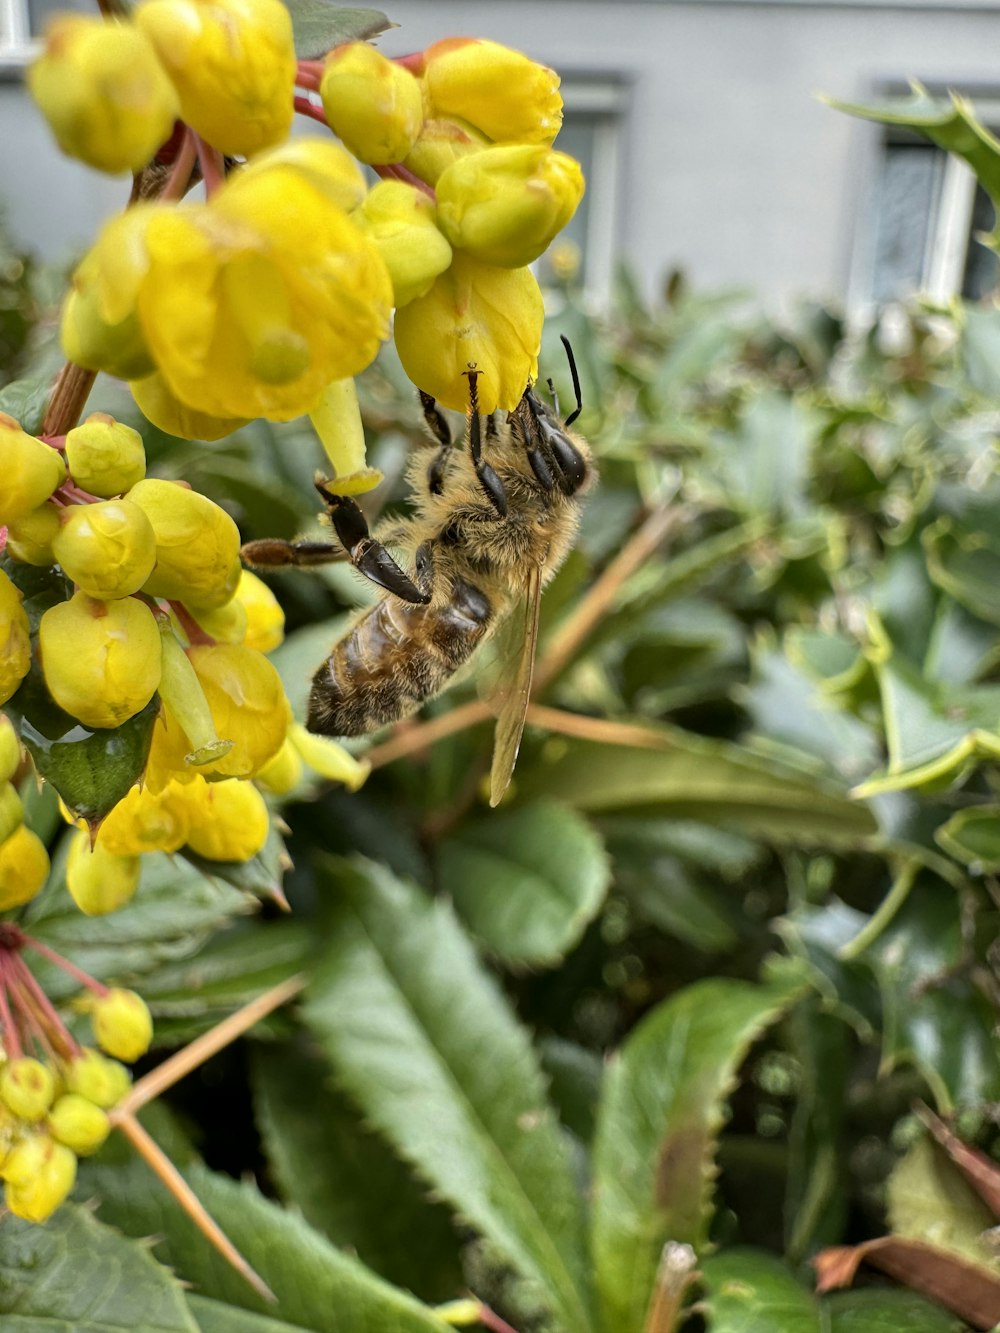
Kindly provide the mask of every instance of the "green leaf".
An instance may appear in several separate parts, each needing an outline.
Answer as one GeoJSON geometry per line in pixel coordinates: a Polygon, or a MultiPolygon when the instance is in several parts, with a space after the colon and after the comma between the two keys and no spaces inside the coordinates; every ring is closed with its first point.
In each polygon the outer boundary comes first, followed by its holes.
{"type": "Polygon", "coordinates": [[[190,1293],[187,1297],[188,1307],[196,1320],[199,1333],[300,1333],[299,1326],[263,1315],[254,1314],[234,1306],[190,1293]]]}
{"type": "Polygon", "coordinates": [[[36,434],[40,431],[54,383],[51,373],[40,376],[33,376],[12,381],[0,388],[0,410],[18,421],[24,431],[30,434],[36,434]]]}
{"type": "Polygon", "coordinates": [[[292,15],[296,55],[301,59],[313,59],[322,57],[335,46],[352,41],[366,41],[395,26],[381,11],[367,8],[340,7],[325,0],[284,0],[292,15]]]}
{"type": "Polygon", "coordinates": [[[565,1328],[581,1333],[593,1328],[579,1198],[565,1143],[548,1102],[541,1073],[525,1032],[518,1026],[495,982],[480,966],[447,901],[429,899],[379,866],[360,861],[328,863],[326,890],[333,900],[326,955],[318,967],[303,1013],[319,1037],[342,1083],[374,1126],[479,1230],[488,1236],[522,1272],[538,1280],[565,1328]]]}
{"type": "Polygon", "coordinates": [[[87,1208],[65,1203],[44,1226],[27,1223],[7,1213],[0,1222],[0,1314],[4,1333],[128,1333],[198,1333],[197,1325],[186,1308],[181,1283],[154,1260],[147,1245],[127,1240],[97,1220],[87,1208]]]}
{"type": "Polygon", "coordinates": [[[709,1311],[708,1326],[712,1333],[821,1333],[823,1328],[817,1304],[811,1292],[798,1282],[781,1261],[763,1250],[731,1249],[712,1256],[701,1264],[709,1311]]]}
{"type": "Polygon", "coordinates": [[[753,397],[744,411],[735,430],[720,434],[716,441],[718,467],[727,484],[731,501],[742,513],[774,517],[796,517],[807,513],[806,492],[810,456],[825,418],[802,400],[772,389],[765,389],[753,397]]]}
{"type": "Polygon", "coordinates": [[[996,874],[1000,869],[1000,804],[972,808],[961,811],[936,830],[935,837],[943,849],[967,866],[976,874],[996,874]]]}
{"type": "Polygon", "coordinates": [[[539,801],[464,826],[438,846],[439,885],[450,896],[468,928],[492,954],[508,964],[554,964],[574,946],[602,904],[610,878],[609,862],[598,835],[580,814],[551,802],[539,801]]]}
{"type": "Polygon", "coordinates": [[[606,1327],[619,1333],[641,1333],[664,1243],[668,1240],[702,1247],[707,1229],[715,1142],[723,1121],[725,1100],[749,1046],[769,1024],[776,1020],[801,988],[799,980],[778,981],[766,986],[713,978],[693,984],[653,1009],[633,1031],[607,1068],[594,1149],[592,1243],[599,1295],[606,1327]]]}
{"type": "Polygon", "coordinates": [[[927,560],[927,570],[934,583],[976,616],[995,626],[1000,624],[1000,546],[989,534],[964,528],[945,516],[923,531],[922,538],[927,560]]]}
{"type": "Polygon", "coordinates": [[[823,1300],[821,1307],[829,1322],[830,1333],[966,1333],[966,1326],[961,1319],[913,1292],[889,1289],[863,1289],[835,1293],[823,1300]]]}
{"type": "Polygon", "coordinates": [[[728,742],[699,737],[676,728],[635,728],[636,746],[561,739],[547,747],[542,759],[520,780],[523,795],[544,794],[591,813],[624,811],[722,824],[725,828],[782,842],[843,846],[861,845],[877,831],[870,811],[812,775],[806,777],[773,761],[768,762],[728,742]]]}
{"type": "Polygon", "coordinates": [[[929,1244],[956,1254],[970,1262],[988,1268],[994,1267],[995,1254],[986,1237],[996,1220],[993,1214],[962,1173],[928,1137],[917,1140],[894,1167],[887,1183],[887,1209],[891,1233],[929,1244]]]}
{"type": "Polygon", "coordinates": [[[354,1258],[342,1252],[310,1228],[302,1218],[265,1198],[252,1183],[235,1181],[193,1164],[184,1173],[199,1199],[278,1299],[275,1305],[264,1301],[211,1245],[143,1163],[134,1160],[125,1166],[88,1165],[85,1180],[101,1198],[100,1213],[130,1235],[162,1237],[157,1247],[174,1270],[204,1296],[318,1333],[446,1333],[447,1326],[417,1300],[382,1280],[354,1258]]]}
{"type": "Polygon", "coordinates": [[[282,884],[285,873],[292,865],[284,839],[276,821],[272,819],[264,846],[248,861],[220,861],[200,856],[189,849],[182,849],[181,854],[204,876],[218,878],[244,892],[263,899],[273,898],[284,904],[282,884]]]}
{"type": "Polygon", "coordinates": [[[330,1065],[302,1047],[285,1044],[255,1051],[252,1069],[256,1110],[265,1150],[284,1199],[299,1208],[308,1223],[339,1245],[347,1246],[383,1277],[431,1301],[444,1301],[462,1289],[461,1271],[457,1259],[458,1239],[445,1208],[429,1201],[424,1190],[385,1142],[363,1126],[357,1111],[343,1095],[332,1089],[330,1065]]]}

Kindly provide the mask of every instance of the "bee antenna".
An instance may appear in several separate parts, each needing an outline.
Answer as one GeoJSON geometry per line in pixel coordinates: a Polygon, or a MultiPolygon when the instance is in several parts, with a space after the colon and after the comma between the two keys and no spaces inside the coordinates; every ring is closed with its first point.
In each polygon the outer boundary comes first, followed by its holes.
{"type": "Polygon", "coordinates": [[[561,333],[560,339],[565,349],[571,374],[576,404],[574,411],[567,416],[564,425],[569,426],[576,420],[582,409],[582,393],[579,375],[572,347],[567,337],[561,333]]]}

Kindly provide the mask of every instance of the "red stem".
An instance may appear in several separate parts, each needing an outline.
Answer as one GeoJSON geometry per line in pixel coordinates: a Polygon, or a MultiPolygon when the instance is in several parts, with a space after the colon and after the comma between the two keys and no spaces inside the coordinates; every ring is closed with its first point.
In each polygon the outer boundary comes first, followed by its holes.
{"type": "MultiPolygon", "coordinates": [[[[70,1056],[77,1054],[80,1048],[66,1027],[54,1006],[22,957],[18,955],[12,955],[10,961],[12,970],[31,996],[34,1003],[44,1016],[50,1027],[53,1039],[64,1048],[65,1053],[70,1056]]],[[[43,1031],[43,1039],[48,1044],[43,1031]]]]}
{"type": "Polygon", "coordinates": [[[26,947],[30,948],[53,964],[59,967],[85,987],[102,998],[108,994],[108,987],[89,975],[55,950],[32,937],[25,934],[20,942],[26,947]]]}
{"type": "Polygon", "coordinates": [[[0,954],[0,1020],[3,1030],[3,1043],[9,1057],[18,1060],[22,1054],[22,1048],[20,1038],[14,1022],[7,992],[8,976],[7,964],[12,955],[4,949],[0,954]]]}
{"type": "Polygon", "coordinates": [[[197,154],[197,139],[190,127],[186,127],[169,175],[159,196],[160,200],[168,202],[181,199],[189,188],[192,168],[197,154]]]}
{"type": "Polygon", "coordinates": [[[402,181],[422,191],[433,200],[437,200],[434,189],[402,164],[397,163],[384,165],[373,165],[371,169],[383,179],[397,180],[402,181]]]}
{"type": "Polygon", "coordinates": [[[329,128],[323,109],[317,106],[305,95],[295,95],[294,100],[294,107],[296,111],[313,119],[329,128]]]}
{"type": "Polygon", "coordinates": [[[214,645],[216,640],[199,625],[183,603],[169,599],[168,604],[188,639],[190,645],[214,645]]]}
{"type": "Polygon", "coordinates": [[[321,83],[321,75],[319,71],[315,72],[306,66],[306,62],[299,62],[295,82],[297,86],[312,91],[318,91],[321,83]]]}
{"type": "Polygon", "coordinates": [[[481,1324],[495,1333],[517,1333],[517,1331],[494,1311],[483,1303],[479,1303],[478,1319],[481,1324]]]}
{"type": "Polygon", "coordinates": [[[205,186],[206,197],[210,198],[225,181],[225,169],[224,160],[220,152],[204,141],[201,137],[197,136],[197,153],[205,186]]]}
{"type": "Polygon", "coordinates": [[[425,53],[422,51],[396,57],[393,57],[394,62],[407,69],[417,75],[422,74],[425,66],[425,53]]]}

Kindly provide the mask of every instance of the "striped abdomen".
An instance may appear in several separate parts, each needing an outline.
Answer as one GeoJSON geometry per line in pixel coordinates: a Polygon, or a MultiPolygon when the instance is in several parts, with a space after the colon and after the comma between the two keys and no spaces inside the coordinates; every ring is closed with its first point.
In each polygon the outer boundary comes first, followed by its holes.
{"type": "Polygon", "coordinates": [[[489,601],[481,590],[462,579],[455,579],[447,602],[426,606],[409,604],[388,596],[371,608],[334,647],[330,657],[315,674],[310,695],[307,725],[311,731],[327,735],[348,736],[361,735],[407,716],[427,699],[438,693],[486,637],[492,613],[489,601]]]}

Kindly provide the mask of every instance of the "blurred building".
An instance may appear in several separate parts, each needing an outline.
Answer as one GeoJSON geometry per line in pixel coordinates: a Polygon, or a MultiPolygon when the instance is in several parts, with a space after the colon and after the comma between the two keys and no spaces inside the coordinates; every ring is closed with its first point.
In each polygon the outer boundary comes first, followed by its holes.
{"type": "MultiPolygon", "coordinates": [[[[903,96],[912,77],[939,93],[951,87],[972,94],[984,119],[1000,128],[1000,4],[985,0],[545,0],[380,0],[399,27],[379,40],[388,55],[415,50],[443,35],[464,33],[495,37],[561,70],[567,117],[559,145],[583,160],[590,187],[571,234],[581,247],[587,284],[597,300],[607,293],[616,262],[624,259],[650,293],[677,267],[699,288],[738,285],[778,298],[802,293],[847,302],[856,313],[920,287],[941,298],[960,290],[975,296],[992,285],[994,256],[970,239],[993,219],[968,170],[924,142],[836,112],[817,100],[823,93],[852,102],[903,96]]],[[[127,181],[106,179],[59,157],[24,93],[19,77],[34,35],[59,0],[0,0],[0,199],[17,240],[51,258],[81,246],[127,193],[127,181]]]]}

